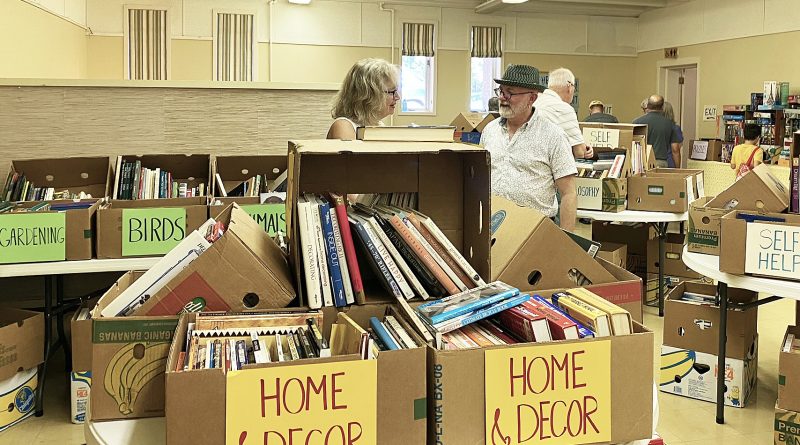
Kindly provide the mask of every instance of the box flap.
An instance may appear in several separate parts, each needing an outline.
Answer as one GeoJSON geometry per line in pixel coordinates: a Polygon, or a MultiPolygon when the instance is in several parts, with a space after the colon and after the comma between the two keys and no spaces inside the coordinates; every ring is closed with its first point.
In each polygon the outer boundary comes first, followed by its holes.
{"type": "Polygon", "coordinates": [[[44,317],[43,313],[13,308],[4,307],[0,309],[0,382],[12,377],[18,372],[33,368],[43,362],[44,346],[44,317]]]}
{"type": "Polygon", "coordinates": [[[71,158],[12,160],[12,170],[23,174],[38,187],[54,187],[56,192],[66,189],[73,193],[85,192],[91,194],[93,198],[102,198],[106,196],[106,185],[109,180],[111,166],[108,157],[69,157],[71,158]]]}
{"type": "Polygon", "coordinates": [[[362,141],[322,140],[294,140],[289,142],[289,151],[305,154],[315,153],[324,154],[352,153],[356,154],[365,153],[383,153],[422,153],[457,152],[483,152],[483,148],[467,144],[444,142],[411,142],[362,141]]]}

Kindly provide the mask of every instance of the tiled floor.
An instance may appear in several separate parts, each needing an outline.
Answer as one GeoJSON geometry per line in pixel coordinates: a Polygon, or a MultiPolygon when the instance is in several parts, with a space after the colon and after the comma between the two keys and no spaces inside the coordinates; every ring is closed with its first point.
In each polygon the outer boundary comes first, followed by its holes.
{"type": "MultiPolygon", "coordinates": [[[[773,442],[772,433],[777,384],[777,359],[780,344],[787,325],[794,323],[794,300],[782,300],[759,307],[759,355],[758,388],[744,409],[726,408],[726,425],[715,424],[715,405],[709,403],[667,394],[659,393],[660,419],[657,430],[668,445],[710,445],[714,444],[737,445],[769,445],[773,442]]],[[[69,424],[69,412],[67,383],[64,371],[62,354],[58,353],[48,373],[44,417],[32,418],[0,434],[0,444],[22,444],[27,445],[50,444],[55,445],[84,444],[83,426],[69,424]]],[[[659,351],[662,334],[662,322],[655,309],[647,307],[644,323],[655,332],[656,355],[659,351]]],[[[656,374],[659,368],[659,356],[653,357],[656,374]]],[[[579,225],[578,232],[586,231],[586,226],[579,225]]]]}

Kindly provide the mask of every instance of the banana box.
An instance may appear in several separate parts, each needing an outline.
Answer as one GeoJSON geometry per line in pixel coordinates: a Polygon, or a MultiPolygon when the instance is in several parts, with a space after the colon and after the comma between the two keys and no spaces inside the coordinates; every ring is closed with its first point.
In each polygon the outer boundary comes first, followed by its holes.
{"type": "Polygon", "coordinates": [[[800,443],[800,413],[780,408],[777,405],[775,409],[774,432],[774,445],[795,445],[800,443]]]}
{"type": "Polygon", "coordinates": [[[164,416],[164,376],[169,347],[177,324],[177,317],[163,317],[146,316],[142,317],[118,317],[94,319],[92,329],[92,365],[93,387],[90,393],[91,419],[96,420],[109,420],[164,416]]]}
{"type": "Polygon", "coordinates": [[[89,397],[91,384],[91,371],[84,372],[70,372],[70,388],[71,410],[71,421],[75,424],[83,424],[86,419],[87,406],[89,401],[89,397]]]}
{"type": "Polygon", "coordinates": [[[5,430],[31,416],[35,411],[35,396],[38,384],[37,371],[37,366],[28,370],[16,373],[13,377],[0,382],[0,404],[3,408],[0,412],[0,432],[5,430]]]}
{"type": "MultiPolygon", "coordinates": [[[[716,402],[717,366],[717,356],[688,349],[683,349],[662,345],[661,350],[661,363],[658,383],[661,391],[709,402],[716,402]]],[[[746,358],[742,359],[727,358],[725,362],[725,375],[726,389],[724,402],[726,406],[741,408],[745,406],[748,398],[755,388],[757,380],[758,336],[754,341],[746,358]]]]}

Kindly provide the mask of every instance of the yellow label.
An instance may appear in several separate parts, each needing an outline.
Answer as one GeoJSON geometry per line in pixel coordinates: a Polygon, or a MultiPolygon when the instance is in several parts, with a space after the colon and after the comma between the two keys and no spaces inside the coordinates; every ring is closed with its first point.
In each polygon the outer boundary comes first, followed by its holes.
{"type": "Polygon", "coordinates": [[[486,445],[537,444],[580,444],[611,441],[611,404],[610,339],[562,344],[544,344],[528,347],[493,349],[485,351],[485,369],[486,445]]]}
{"type": "Polygon", "coordinates": [[[282,445],[297,444],[320,445],[326,444],[373,445],[377,443],[377,360],[354,360],[293,366],[282,366],[229,372],[227,376],[226,399],[226,445],[282,445]]]}
{"type": "Polygon", "coordinates": [[[4,409],[0,410],[0,432],[15,424],[26,417],[32,414],[35,409],[35,395],[38,383],[37,374],[34,369],[33,372],[29,371],[23,371],[27,373],[32,373],[31,377],[7,392],[0,395],[0,404],[4,409]]]}

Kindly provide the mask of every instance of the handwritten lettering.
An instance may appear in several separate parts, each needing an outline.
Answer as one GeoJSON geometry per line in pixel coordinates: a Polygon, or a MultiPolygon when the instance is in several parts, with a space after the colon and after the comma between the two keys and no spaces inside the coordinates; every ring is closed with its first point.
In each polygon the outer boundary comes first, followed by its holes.
{"type": "Polygon", "coordinates": [[[265,417],[274,412],[274,416],[282,416],[282,410],[290,414],[297,414],[303,411],[309,411],[313,408],[311,402],[321,404],[322,410],[327,411],[330,403],[330,409],[335,410],[347,409],[347,405],[336,403],[336,395],[343,391],[337,384],[336,379],[345,374],[341,372],[322,376],[319,382],[315,382],[313,376],[307,376],[305,381],[297,378],[291,378],[283,382],[278,378],[274,380],[274,391],[270,392],[264,379],[260,380],[262,404],[261,409],[261,416],[265,417]],[[269,405],[274,405],[274,409],[270,409],[269,405]]]}
{"type": "Polygon", "coordinates": [[[172,219],[163,217],[148,217],[144,218],[129,218],[127,230],[129,243],[147,242],[158,242],[171,240],[178,241],[182,240],[185,236],[185,222],[183,218],[172,219]]]}
{"type": "Polygon", "coordinates": [[[0,246],[5,247],[39,246],[61,244],[65,242],[65,238],[64,227],[14,227],[10,228],[4,227],[0,229],[0,246]]]}

